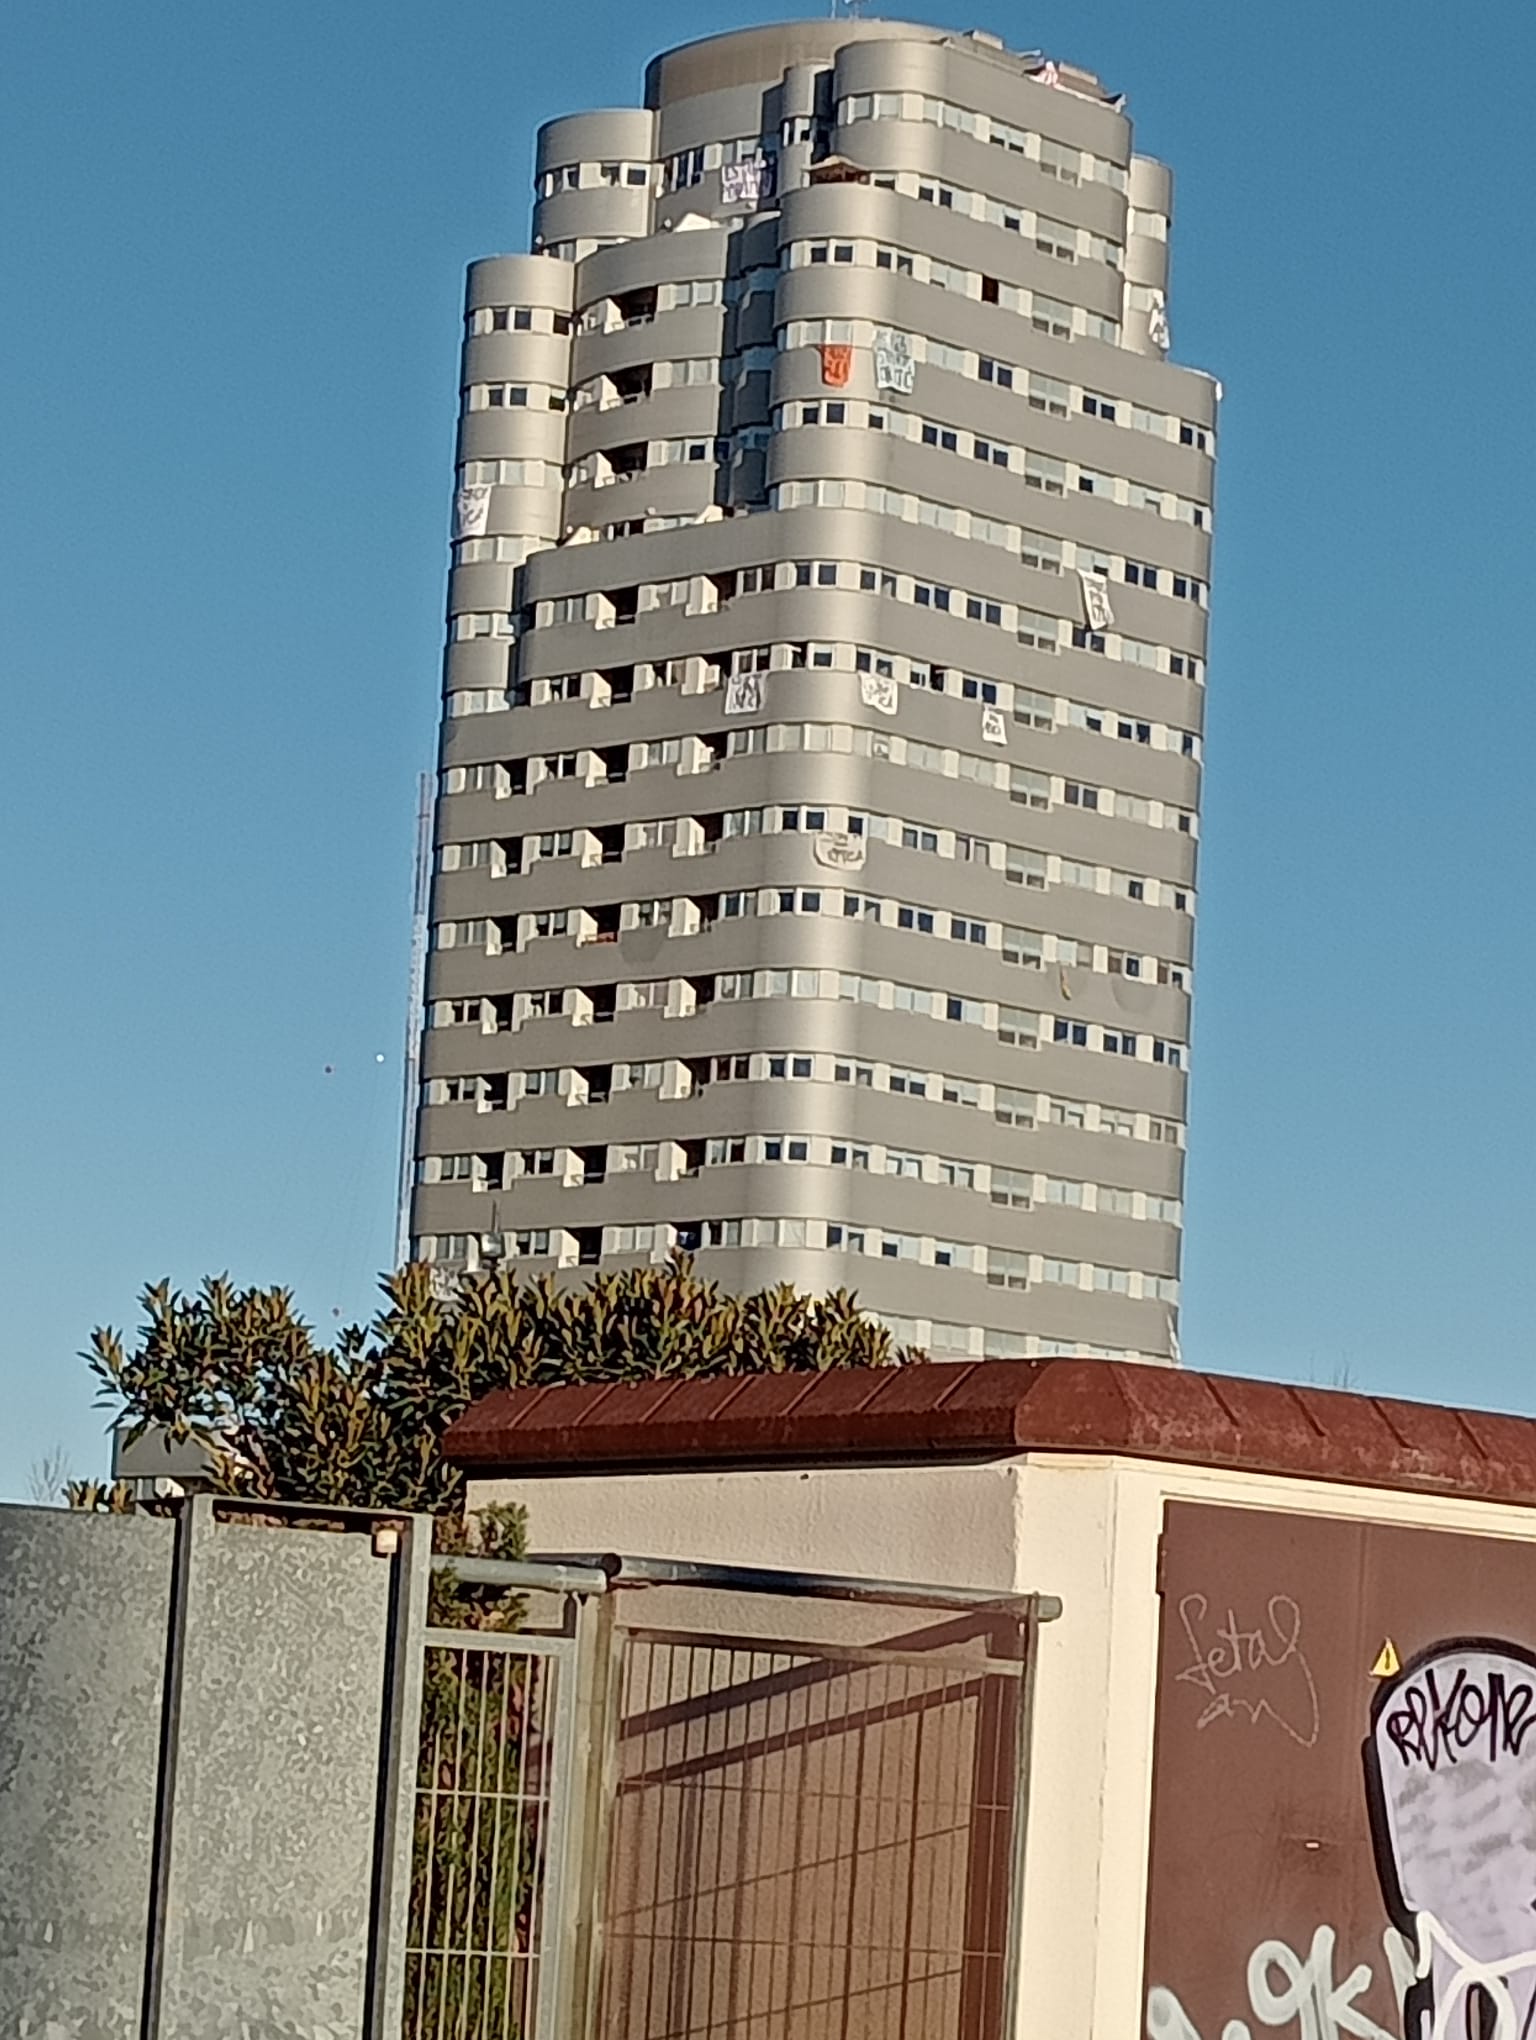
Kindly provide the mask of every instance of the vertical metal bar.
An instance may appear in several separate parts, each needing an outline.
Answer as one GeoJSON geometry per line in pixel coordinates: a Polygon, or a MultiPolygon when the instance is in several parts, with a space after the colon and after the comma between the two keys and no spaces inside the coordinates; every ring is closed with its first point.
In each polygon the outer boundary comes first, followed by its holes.
{"type": "MultiPolygon", "coordinates": [[[[506,1790],[506,1760],[511,1739],[510,1701],[516,1661],[505,1656],[495,1660],[499,1689],[499,1711],[497,1725],[497,1759],[489,1873],[490,1892],[481,1996],[480,2035],[490,2034],[493,1981],[499,1968],[497,1938],[501,1918],[502,1868],[501,1846],[506,1790]]],[[[516,1873],[514,1868],[508,1927],[515,1930],[516,1912],[516,1873]]],[[[505,2015],[501,2026],[506,2029],[505,2015]]]]}
{"type": "Polygon", "coordinates": [[[627,1667],[615,1648],[613,1596],[580,1596],[576,1612],[576,1659],[572,1710],[576,1717],[571,1778],[573,1813],[566,1857],[561,1929],[569,1950],[563,2018],[542,2040],[586,2040],[596,2029],[609,1875],[610,1822],[617,1802],[618,1726],[622,1709],[620,1682],[627,1667]]]}
{"type": "Polygon", "coordinates": [[[463,1740],[465,1649],[461,1648],[455,1653],[455,1680],[457,1696],[449,1802],[450,1851],[444,1890],[442,1927],[438,1952],[438,2003],[436,2040],[443,2040],[444,2023],[447,2013],[447,1998],[454,1916],[455,1877],[459,1844],[458,1828],[461,1817],[461,1775],[463,1740]]]}
{"type": "MultiPolygon", "coordinates": [[[[901,1936],[901,1971],[899,1987],[897,2031],[900,2040],[906,2040],[912,1979],[912,1945],[916,1898],[916,1884],[922,1820],[921,1799],[924,1734],[928,1711],[928,1685],[926,1672],[916,1722],[911,1771],[911,1789],[908,1804],[910,1823],[907,1840],[908,1854],[903,1926],[901,1936]]],[[[903,1691],[904,1704],[910,1694],[911,1670],[909,1666],[904,1672],[903,1691]]]]}
{"type": "Polygon", "coordinates": [[[575,1767],[577,1696],[573,1645],[567,1644],[548,1663],[548,1676],[553,1676],[555,1689],[554,1724],[541,1720],[541,1733],[548,1751],[541,1768],[541,1802],[544,1812],[540,1838],[541,1867],[537,1939],[529,1935],[537,1950],[537,2012],[534,2030],[538,2040],[556,2040],[560,2033],[561,1995],[566,1939],[564,1931],[568,1801],[575,1767]]]}
{"type": "Polygon", "coordinates": [[[473,1963],[476,1952],[476,1905],[481,1881],[479,1875],[479,1842],[481,1813],[484,1797],[484,1773],[488,1704],[488,1681],[494,1665],[493,1653],[482,1653],[476,1714],[473,1795],[467,1818],[469,1835],[465,1882],[465,1907],[459,2013],[457,2024],[459,2040],[467,2040],[473,1963]]]}
{"type": "Polygon", "coordinates": [[[844,1921],[844,1936],[839,2034],[839,2040],[848,2040],[855,1921],[858,1884],[859,1854],[864,1802],[864,1783],[867,1735],[867,1725],[860,1720],[854,1732],[856,1739],[856,1756],[853,1795],[853,1822],[850,1846],[847,1903],[844,1921]]]}
{"type": "MultiPolygon", "coordinates": [[[[698,1931],[704,1846],[701,1795],[686,1783],[679,1790],[678,1864],[673,1883],[673,1920],[667,1988],[666,2034],[690,2034],[696,2023],[698,1931]]],[[[714,1647],[670,1647],[671,1672],[668,1683],[668,1703],[677,1725],[679,1770],[689,1754],[695,1720],[684,1703],[696,1699],[695,1659],[702,1653],[706,1657],[705,1691],[709,1690],[714,1647]],[[682,1693],[677,1693],[675,1671],[683,1666],[682,1693]]],[[[708,1754],[709,1726],[707,1718],[700,1720],[699,1755],[708,1754]]],[[[661,1830],[655,1835],[659,1855],[661,1830]]]]}
{"type": "Polygon", "coordinates": [[[213,1531],[212,1497],[200,1495],[186,1499],[176,1519],[168,1596],[168,1622],[162,1693],[160,1740],[153,1833],[149,1872],[149,1897],[139,2029],[141,2040],[159,2040],[166,1968],[165,1943],[173,1842],[181,1711],[188,1638],[192,1571],[197,1543],[213,1531]]]}
{"type": "MultiPolygon", "coordinates": [[[[722,1765],[722,1804],[732,1768],[739,1779],[737,1825],[729,1894],[730,1925],[725,1983],[725,2029],[733,2034],[739,2029],[742,1974],[744,1960],[743,1921],[752,1922],[757,1896],[753,1874],[753,1851],[761,1852],[762,1814],[768,1791],[762,1774],[763,1756],[753,1753],[767,1741],[763,1734],[754,1732],[754,1714],[759,1710],[763,1725],[769,1720],[770,1699],[760,1691],[757,1701],[748,1701],[742,1709],[734,1762],[728,1755],[722,1765]]],[[[732,1654],[733,1669],[738,1657],[746,1658],[744,1678],[749,1687],[760,1687],[761,1675],[758,1668],[767,1654],[756,1651],[732,1654]]],[[[721,1934],[721,1900],[716,1900],[715,1935],[721,1934]]],[[[751,1941],[746,1944],[745,1959],[750,1974],[751,1941]]]]}
{"type": "Polygon", "coordinates": [[[1018,1719],[1014,1766],[1004,1996],[1004,2032],[1009,2040],[1019,2032],[1024,1999],[1022,1968],[1024,1883],[1027,1855],[1036,1677],[1041,1616],[1038,1596],[1030,1596],[1019,1627],[1025,1662],[1016,1705],[1018,1719]]]}
{"type": "Polygon", "coordinates": [[[426,1622],[432,1534],[430,1519],[418,1517],[406,1521],[392,1564],[386,1638],[386,1682],[382,1708],[378,1791],[362,2035],[365,2040],[397,2040],[403,2017],[415,1811],[419,1775],[423,1665],[421,1634],[426,1622]]]}
{"type": "Polygon", "coordinates": [[[892,1733],[891,1709],[896,1697],[896,1677],[900,1672],[905,1690],[907,1667],[885,1666],[879,1675],[880,1705],[877,1729],[879,1745],[874,1799],[877,1811],[875,1838],[869,1881],[868,1943],[871,1972],[864,1983],[870,2013],[878,2000],[881,2009],[880,2030],[888,2032],[891,1986],[886,1961],[894,1949],[893,1917],[894,1895],[883,1875],[882,1857],[886,1854],[886,1833],[893,1836],[892,1858],[900,1849],[902,1809],[901,1772],[902,1753],[899,1735],[892,1733]],[[895,1769],[894,1784],[887,1786],[887,1764],[895,1769]],[[884,1979],[876,1985],[874,1972],[884,1979]]]}
{"type": "MultiPolygon", "coordinates": [[[[670,1710],[675,1696],[673,1690],[678,1651],[675,1645],[652,1643],[644,1646],[647,1652],[647,1680],[643,1715],[648,1718],[654,1714],[658,1668],[662,1675],[663,1705],[670,1710]]],[[[651,1888],[651,1931],[646,1956],[646,1992],[642,2032],[648,2036],[651,2029],[651,2012],[663,1950],[661,1893],[654,1879],[651,1888]]],[[[665,1945],[665,1970],[668,2001],[663,2030],[671,2034],[677,2023],[672,2015],[671,1990],[678,1957],[681,1877],[674,1872],[667,1904],[668,1928],[665,1945]]],[[[656,1736],[658,1769],[667,1766],[674,1729],[670,1717],[656,1736]]],[[[683,1830],[683,1805],[679,1797],[676,1845],[680,1867],[683,1830]]],[[[652,1734],[647,1732],[642,1747],[639,1767],[642,1777],[647,1768],[652,1734]]],[[[630,1937],[632,1950],[638,1945],[635,1930],[637,1905],[632,1901],[630,1937]]],[[[645,1803],[638,1786],[631,1803],[641,1809],[645,1803]]]]}
{"type": "MultiPolygon", "coordinates": [[[[523,1942],[517,1953],[521,2020],[526,2031],[530,2004],[536,2005],[546,1976],[545,1943],[551,1881],[558,1878],[559,1865],[551,1833],[553,1803],[549,1793],[554,1760],[555,1725],[566,1682],[561,1668],[554,1660],[544,1659],[529,1664],[527,1696],[524,1707],[524,1752],[522,1802],[527,1811],[527,1831],[529,1840],[528,1907],[523,1942]],[[535,1761],[534,1784],[529,1784],[530,1760],[535,1761]]],[[[543,2030],[536,2020],[534,2031],[543,2030]]]]}
{"type": "MultiPolygon", "coordinates": [[[[516,2000],[518,2023],[526,2023],[527,1964],[519,1930],[519,1907],[522,1890],[523,1840],[530,1785],[529,1748],[530,1724],[534,1721],[541,1661],[508,1659],[504,1698],[508,1742],[512,1739],[513,1692],[521,1695],[521,1717],[517,1731],[517,1757],[513,1803],[512,1835],[509,1859],[512,1891],[507,1921],[504,1960],[501,1965],[504,1997],[503,2031],[510,2030],[511,2007],[516,2000]],[[514,1687],[514,1674],[519,1675],[519,1683],[514,1687]]],[[[530,1890],[529,1920],[532,1916],[532,1894],[530,1890]]]]}
{"type": "MultiPolygon", "coordinates": [[[[793,1807],[793,1841],[784,1864],[787,1875],[786,1914],[783,1932],[783,1956],[784,2002],[778,2013],[788,2025],[794,2014],[806,1810],[808,1797],[807,1774],[811,1759],[814,1686],[802,1685],[794,1690],[804,1697],[803,1719],[799,1733],[797,1777],[793,1794],[788,1793],[788,1729],[786,1725],[786,1798],[793,1807]]],[[[826,1804],[826,1768],[824,1751],[818,1776],[815,1829],[816,1846],[819,1850],[825,1830],[826,1804]]],[[[792,1656],[786,1659],[786,1670],[792,1670],[797,1661],[792,1656]]]]}
{"type": "MultiPolygon", "coordinates": [[[[633,1820],[634,1791],[624,1795],[622,1786],[644,1772],[654,1747],[664,1757],[668,1731],[648,1729],[641,1739],[638,1760],[634,1753],[635,1735],[625,1735],[624,1723],[632,1717],[651,1718],[659,1664],[671,1665],[670,1651],[663,1657],[663,1646],[653,1641],[638,1642],[627,1636],[622,1647],[627,1668],[617,1740],[621,1800],[619,1818],[633,1820]],[[643,1661],[643,1689],[638,1669],[643,1661]]],[[[651,1930],[645,1949],[644,2004],[639,2020],[642,2035],[650,2032],[650,2010],[660,1946],[661,1893],[651,1893],[651,1930]]],[[[641,1957],[634,1906],[629,1906],[624,1942],[628,1952],[627,2002],[632,2003],[636,1994],[635,1971],[641,1957]]],[[[607,1937],[605,1926],[602,1932],[604,1977],[601,1981],[601,2003],[606,2007],[610,1997],[607,1979],[607,1937]]],[[[615,1868],[620,1845],[616,1831],[612,1855],[615,1868]]],[[[616,1883],[610,1871],[610,1899],[616,1883]]]]}

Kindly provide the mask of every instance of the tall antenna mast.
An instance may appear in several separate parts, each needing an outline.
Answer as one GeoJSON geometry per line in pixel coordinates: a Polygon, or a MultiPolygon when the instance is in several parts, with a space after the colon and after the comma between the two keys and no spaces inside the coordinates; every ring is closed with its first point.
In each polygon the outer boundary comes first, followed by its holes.
{"type": "Polygon", "coordinates": [[[395,1270],[405,1265],[410,1255],[410,1217],[416,1114],[420,1090],[432,842],[432,779],[424,772],[418,779],[418,803],[412,893],[412,922],[397,1188],[397,1215],[394,1261],[395,1270]]]}

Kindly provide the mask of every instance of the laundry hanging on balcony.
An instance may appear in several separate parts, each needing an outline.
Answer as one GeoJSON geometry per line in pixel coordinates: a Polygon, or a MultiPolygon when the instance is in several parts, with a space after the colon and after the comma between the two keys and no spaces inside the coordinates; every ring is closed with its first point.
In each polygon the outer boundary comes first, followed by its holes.
{"type": "Polygon", "coordinates": [[[457,491],[454,499],[453,536],[455,540],[485,535],[490,507],[491,484],[466,484],[457,491]]]}
{"type": "Polygon", "coordinates": [[[1084,618],[1089,628],[1098,631],[1110,629],[1115,622],[1107,577],[1101,574],[1079,569],[1078,573],[1083,599],[1084,618]]]}
{"type": "Polygon", "coordinates": [[[873,346],[876,387],[900,394],[911,394],[914,386],[915,364],[911,334],[896,329],[880,328],[875,332],[873,346]]]}
{"type": "Polygon", "coordinates": [[[820,360],[822,382],[830,387],[842,388],[847,386],[851,373],[853,349],[851,345],[840,343],[821,344],[818,349],[820,360]]]}
{"type": "Polygon", "coordinates": [[[775,184],[775,161],[762,154],[758,154],[741,161],[723,165],[721,171],[721,200],[727,204],[743,202],[760,204],[773,195],[775,184]]]}
{"type": "Polygon", "coordinates": [[[754,671],[731,674],[726,682],[724,709],[726,715],[759,713],[763,704],[762,676],[754,671]]]}
{"type": "Polygon", "coordinates": [[[860,678],[860,697],[863,704],[891,717],[897,714],[898,703],[897,684],[893,677],[876,674],[862,674],[860,678]]]}

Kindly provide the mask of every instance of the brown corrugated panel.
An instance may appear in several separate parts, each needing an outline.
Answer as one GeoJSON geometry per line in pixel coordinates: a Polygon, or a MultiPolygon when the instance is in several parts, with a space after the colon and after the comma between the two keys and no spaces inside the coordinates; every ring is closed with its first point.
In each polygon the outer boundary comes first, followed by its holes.
{"type": "Polygon", "coordinates": [[[1105,1453],[1536,1504],[1536,1420],[1231,1377],[1089,1360],[1055,1359],[660,1382],[495,1391],[450,1427],[444,1445],[450,1460],[481,1475],[630,1468],[634,1470],[1008,1456],[1024,1451],[1105,1453]]]}

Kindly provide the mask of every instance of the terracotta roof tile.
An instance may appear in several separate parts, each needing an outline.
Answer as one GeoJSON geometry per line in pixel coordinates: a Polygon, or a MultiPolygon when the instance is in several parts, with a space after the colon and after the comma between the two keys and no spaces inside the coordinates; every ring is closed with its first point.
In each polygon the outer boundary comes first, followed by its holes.
{"type": "Polygon", "coordinates": [[[1107,1453],[1536,1505],[1536,1420],[1306,1387],[1093,1360],[1063,1359],[918,1365],[889,1369],[496,1391],[452,1425],[444,1442],[449,1459],[476,1474],[632,1470],[1000,1457],[1022,1452],[1107,1453]]]}

